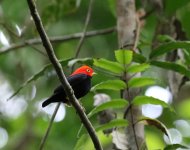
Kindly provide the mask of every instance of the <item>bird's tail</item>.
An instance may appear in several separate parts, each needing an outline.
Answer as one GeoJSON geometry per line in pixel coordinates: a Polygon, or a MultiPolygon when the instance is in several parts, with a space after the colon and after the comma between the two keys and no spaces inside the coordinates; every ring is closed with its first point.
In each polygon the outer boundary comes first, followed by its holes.
{"type": "Polygon", "coordinates": [[[51,103],[50,99],[45,100],[42,104],[42,107],[45,107],[51,103]]]}
{"type": "Polygon", "coordinates": [[[55,94],[53,95],[42,103],[42,107],[45,107],[51,103],[59,102],[62,102],[70,106],[71,105],[67,99],[63,99],[62,101],[59,100],[61,99],[59,95],[55,94]]]}
{"type": "Polygon", "coordinates": [[[42,107],[46,107],[48,105],[54,101],[52,101],[54,97],[54,95],[51,96],[51,97],[46,100],[42,103],[42,107]]]}

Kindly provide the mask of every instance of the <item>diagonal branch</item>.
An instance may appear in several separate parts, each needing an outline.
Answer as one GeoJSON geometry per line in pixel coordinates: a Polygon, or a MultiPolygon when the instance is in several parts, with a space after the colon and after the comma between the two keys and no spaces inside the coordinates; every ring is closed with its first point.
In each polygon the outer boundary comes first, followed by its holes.
{"type": "Polygon", "coordinates": [[[59,102],[56,107],[51,118],[49,125],[45,134],[43,138],[42,137],[42,141],[41,141],[39,150],[43,150],[43,148],[44,146],[50,131],[54,120],[60,106],[61,102],[59,102]]]}
{"type": "MultiPolygon", "coordinates": [[[[13,44],[8,47],[4,47],[0,49],[0,55],[2,55],[12,51],[17,50],[24,47],[31,45],[38,45],[42,43],[40,38],[36,38],[32,39],[26,40],[23,42],[13,44]]],[[[74,40],[82,37],[83,36],[83,32],[79,32],[79,33],[70,34],[70,35],[59,36],[51,37],[49,38],[52,43],[65,42],[70,40],[74,40]]],[[[111,27],[109,28],[98,30],[97,30],[86,32],[85,37],[91,37],[95,36],[100,35],[108,34],[113,32],[117,30],[116,29],[115,27],[111,27]]]]}
{"type": "Polygon", "coordinates": [[[102,150],[102,147],[97,136],[93,127],[91,123],[88,119],[82,108],[77,100],[71,87],[67,80],[65,75],[62,69],[61,65],[56,57],[52,46],[44,29],[38,12],[35,5],[34,0],[27,0],[30,11],[35,23],[37,29],[42,40],[43,45],[45,48],[49,58],[51,62],[54,67],[57,74],[61,83],[62,84],[67,95],[68,96],[71,103],[73,105],[77,112],[82,122],[86,128],[91,138],[93,143],[96,150],[102,150]]]}
{"type": "MultiPolygon", "coordinates": [[[[86,19],[85,24],[85,28],[84,26],[83,33],[81,35],[78,45],[77,45],[75,58],[77,58],[80,52],[80,50],[84,41],[84,40],[86,33],[87,27],[89,23],[92,9],[93,0],[91,0],[89,4],[89,6],[86,19]]],[[[51,127],[53,123],[53,121],[57,113],[60,106],[60,102],[59,102],[56,107],[51,118],[49,125],[45,134],[43,138],[42,139],[40,146],[40,150],[42,150],[45,143],[47,139],[49,133],[51,129],[51,127]]],[[[74,67],[74,65],[72,68],[73,71],[74,67]]]]}

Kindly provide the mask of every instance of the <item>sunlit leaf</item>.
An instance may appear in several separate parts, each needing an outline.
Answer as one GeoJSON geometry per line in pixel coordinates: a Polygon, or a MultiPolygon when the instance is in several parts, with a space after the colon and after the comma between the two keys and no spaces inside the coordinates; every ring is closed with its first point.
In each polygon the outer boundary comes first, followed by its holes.
{"type": "Polygon", "coordinates": [[[89,135],[85,134],[83,134],[79,139],[77,142],[77,143],[74,148],[74,150],[84,150],[86,146],[90,144],[92,148],[92,146],[93,146],[91,141],[89,137],[89,135]]]}
{"type": "Polygon", "coordinates": [[[134,73],[145,71],[146,69],[150,67],[150,65],[145,63],[143,64],[136,64],[132,65],[127,68],[127,72],[134,73]]]}
{"type": "Polygon", "coordinates": [[[188,77],[190,77],[190,73],[189,69],[187,69],[183,66],[182,65],[170,62],[166,62],[156,61],[151,61],[150,64],[161,68],[174,71],[184,75],[188,77]]]}
{"type": "Polygon", "coordinates": [[[189,148],[186,146],[179,144],[171,144],[173,145],[168,145],[163,149],[166,150],[177,150],[178,148],[185,149],[190,149],[190,148],[189,148]]]}
{"type": "Polygon", "coordinates": [[[101,111],[112,108],[122,108],[127,106],[128,104],[127,100],[123,99],[113,99],[113,100],[106,102],[94,108],[88,115],[89,118],[93,116],[95,114],[101,111]]]}
{"type": "Polygon", "coordinates": [[[190,42],[188,41],[177,41],[175,42],[171,42],[163,44],[159,46],[155,49],[151,51],[150,58],[153,58],[161,55],[176,49],[179,48],[189,49],[188,50],[190,49],[190,42]]]}
{"type": "Polygon", "coordinates": [[[105,89],[114,90],[119,90],[127,88],[126,87],[126,85],[124,81],[120,80],[109,80],[102,82],[98,84],[91,88],[93,89],[90,90],[94,91],[93,90],[105,89]]]}
{"type": "MultiPolygon", "coordinates": [[[[88,134],[83,134],[77,141],[76,146],[75,144],[74,150],[94,150],[94,146],[92,140],[88,134]]],[[[100,131],[101,132],[96,132],[96,134],[98,138],[99,139],[101,140],[101,144],[104,145],[108,145],[110,142],[111,144],[112,138],[110,135],[109,137],[104,134],[104,133],[100,131]]],[[[62,143],[61,146],[60,148],[62,148],[62,143]]],[[[79,125],[77,124],[76,124],[77,126],[79,125]]],[[[74,149],[72,148],[71,148],[72,150],[74,149]]]]}
{"type": "Polygon", "coordinates": [[[151,125],[156,127],[156,128],[160,130],[167,136],[168,136],[168,137],[170,140],[171,142],[171,140],[168,130],[165,125],[161,122],[155,119],[150,118],[146,117],[142,117],[144,118],[140,118],[138,121],[138,122],[142,122],[147,125],[151,125]]]}
{"type": "Polygon", "coordinates": [[[187,99],[186,99],[180,102],[177,106],[177,110],[178,114],[180,117],[190,119],[190,98],[189,98],[187,99]]]}
{"type": "Polygon", "coordinates": [[[114,73],[120,74],[124,71],[124,67],[120,64],[117,62],[110,61],[106,59],[94,59],[94,65],[98,67],[102,68],[114,73]]]}
{"type": "Polygon", "coordinates": [[[116,11],[115,7],[116,3],[115,5],[116,2],[112,0],[108,0],[108,5],[106,6],[108,6],[110,11],[115,18],[116,16],[116,11]]]}
{"type": "Polygon", "coordinates": [[[137,105],[151,104],[156,105],[160,105],[166,108],[170,108],[172,111],[172,109],[169,104],[168,104],[161,100],[153,97],[145,96],[137,96],[137,98],[136,96],[132,102],[132,104],[137,105]]]}
{"type": "Polygon", "coordinates": [[[131,63],[133,55],[133,52],[130,50],[116,50],[115,53],[116,60],[120,63],[124,64],[128,64],[131,63]]]}
{"type": "Polygon", "coordinates": [[[128,85],[129,87],[133,87],[133,88],[146,86],[150,85],[154,85],[155,83],[155,79],[147,77],[139,77],[137,78],[133,78],[129,80],[128,85]]]}
{"type": "Polygon", "coordinates": [[[190,54],[187,50],[183,49],[185,61],[185,64],[190,65],[190,54]]]}
{"type": "Polygon", "coordinates": [[[104,130],[116,127],[123,127],[128,126],[128,121],[124,119],[116,119],[114,120],[113,120],[108,123],[101,125],[100,126],[96,128],[96,131],[104,130]]]}

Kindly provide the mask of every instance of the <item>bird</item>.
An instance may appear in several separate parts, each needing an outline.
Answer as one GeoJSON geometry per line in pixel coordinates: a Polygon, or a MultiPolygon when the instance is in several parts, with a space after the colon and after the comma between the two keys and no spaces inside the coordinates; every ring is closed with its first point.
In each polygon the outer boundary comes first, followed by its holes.
{"type": "MultiPolygon", "coordinates": [[[[81,99],[79,98],[83,97],[90,91],[91,87],[91,79],[94,74],[96,74],[90,66],[84,65],[75,70],[67,79],[72,88],[77,99],[81,99]]],[[[42,107],[45,107],[51,103],[60,102],[62,102],[68,105],[70,105],[69,100],[64,89],[62,85],[59,85],[54,91],[52,95],[42,103],[42,107]]]]}

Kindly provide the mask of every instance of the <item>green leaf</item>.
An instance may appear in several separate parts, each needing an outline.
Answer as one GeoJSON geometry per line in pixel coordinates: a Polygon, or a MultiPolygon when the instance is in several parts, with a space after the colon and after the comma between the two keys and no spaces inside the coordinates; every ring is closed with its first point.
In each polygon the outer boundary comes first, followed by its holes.
{"type": "Polygon", "coordinates": [[[190,148],[187,147],[183,145],[179,144],[171,144],[173,145],[168,145],[163,149],[166,150],[175,150],[179,148],[186,149],[190,149],[190,148]]]}
{"type": "Polygon", "coordinates": [[[174,43],[175,39],[174,38],[168,35],[158,35],[157,38],[159,42],[172,42],[173,41],[174,43]]]}
{"type": "Polygon", "coordinates": [[[132,65],[127,68],[127,72],[132,73],[136,73],[144,71],[148,68],[150,67],[150,65],[146,63],[142,64],[136,64],[132,65]]]}
{"type": "Polygon", "coordinates": [[[155,66],[160,67],[164,69],[171,70],[179,73],[184,75],[188,77],[190,77],[190,71],[183,66],[179,64],[168,62],[155,61],[151,61],[150,64],[155,66]]]}
{"type": "Polygon", "coordinates": [[[127,100],[123,99],[113,99],[113,100],[106,102],[96,107],[88,114],[88,118],[92,117],[93,115],[101,111],[112,108],[122,108],[127,106],[128,104],[127,100]]]}
{"type": "MultiPolygon", "coordinates": [[[[80,139],[77,139],[77,141],[76,146],[75,144],[74,150],[94,150],[94,146],[92,140],[88,134],[83,134],[83,135],[78,138],[80,139]]],[[[112,142],[112,138],[110,135],[109,137],[102,132],[100,131],[101,132],[96,132],[97,137],[100,139],[101,139],[101,144],[103,145],[107,145],[112,142]]],[[[66,148],[64,147],[64,149],[68,149],[66,148]]],[[[71,148],[72,150],[73,150],[73,148],[71,148]]],[[[77,123],[76,125],[78,125],[77,123]]],[[[61,145],[62,147],[62,144],[61,145]]]]}
{"type": "Polygon", "coordinates": [[[157,47],[156,49],[152,50],[151,55],[150,53],[150,58],[153,58],[161,55],[176,49],[178,48],[182,48],[190,50],[190,41],[178,41],[174,42],[171,42],[163,44],[157,47]]]}
{"type": "Polygon", "coordinates": [[[68,62],[68,66],[71,67],[75,64],[77,63],[90,65],[91,67],[93,64],[93,59],[91,58],[76,58],[78,59],[73,59],[68,62]]]}
{"type": "Polygon", "coordinates": [[[133,61],[139,63],[145,63],[146,61],[146,57],[145,57],[141,54],[137,53],[133,53],[133,61]]]}
{"type": "MultiPolygon", "coordinates": [[[[45,71],[51,68],[52,68],[52,64],[48,64],[45,66],[38,72],[32,76],[27,80],[13,93],[7,100],[9,100],[15,96],[25,87],[32,82],[35,81],[44,75],[45,71]]],[[[67,63],[72,59],[69,59],[65,60],[58,61],[60,62],[62,66],[67,66],[67,63]]]]}
{"type": "Polygon", "coordinates": [[[89,146],[90,144],[90,147],[93,147],[93,145],[89,137],[89,135],[85,134],[83,134],[79,139],[76,144],[74,148],[74,150],[84,150],[87,145],[89,146]]]}
{"type": "MultiPolygon", "coordinates": [[[[176,0],[178,1],[168,0],[164,2],[164,10],[166,14],[166,16],[170,16],[169,15],[171,16],[177,14],[175,13],[179,11],[177,10],[182,10],[180,9],[185,7],[183,6],[190,6],[188,5],[189,1],[190,0],[179,0],[181,1],[176,0]]],[[[189,7],[186,7],[187,11],[189,7]]]]}
{"type": "Polygon", "coordinates": [[[185,63],[188,67],[190,64],[190,54],[187,50],[183,49],[184,56],[185,60],[185,63]]]}
{"type": "MultiPolygon", "coordinates": [[[[176,14],[176,17],[177,19],[180,23],[182,27],[182,31],[183,31],[185,35],[183,35],[189,39],[190,37],[190,28],[189,30],[190,25],[189,18],[190,14],[189,5],[190,4],[186,5],[178,10],[176,14]]],[[[180,0],[182,1],[177,1],[181,3],[183,1],[188,1],[189,4],[189,0],[180,0]]],[[[173,0],[169,0],[171,1],[173,0]]]]}
{"type": "Polygon", "coordinates": [[[117,62],[110,61],[106,59],[94,59],[94,65],[101,68],[105,69],[109,71],[117,74],[122,74],[120,73],[124,72],[124,67],[120,64],[117,62]]]}
{"type": "Polygon", "coordinates": [[[15,96],[26,86],[33,81],[37,80],[39,77],[43,76],[46,70],[52,67],[52,66],[53,65],[49,64],[47,65],[43,68],[37,73],[24,82],[10,97],[6,100],[9,100],[13,98],[15,96]]]}
{"type": "Polygon", "coordinates": [[[124,81],[120,80],[108,80],[104,82],[102,82],[98,84],[91,88],[93,89],[91,89],[92,91],[95,90],[104,89],[117,90],[125,89],[126,87],[126,85],[124,81]]]}
{"type": "Polygon", "coordinates": [[[128,85],[128,86],[133,88],[146,86],[155,84],[155,79],[147,77],[140,77],[136,78],[133,78],[129,80],[128,85]]]}
{"type": "Polygon", "coordinates": [[[147,125],[151,125],[156,127],[156,128],[160,130],[167,136],[168,136],[169,140],[171,141],[170,135],[167,128],[166,127],[163,123],[155,119],[150,118],[146,117],[142,117],[144,118],[140,118],[137,122],[142,122],[147,125]]]}
{"type": "Polygon", "coordinates": [[[133,52],[130,50],[116,50],[115,52],[115,56],[117,61],[122,64],[127,64],[131,63],[133,55],[133,52]]]}
{"type": "Polygon", "coordinates": [[[142,105],[147,104],[160,105],[166,108],[170,108],[171,110],[173,109],[169,106],[171,105],[169,105],[163,101],[159,99],[153,97],[145,96],[137,96],[137,98],[136,96],[132,102],[133,105],[142,105]]]}
{"type": "Polygon", "coordinates": [[[117,119],[113,120],[108,123],[102,125],[96,128],[96,131],[104,130],[116,127],[123,127],[128,126],[128,121],[124,119],[117,119]]]}

